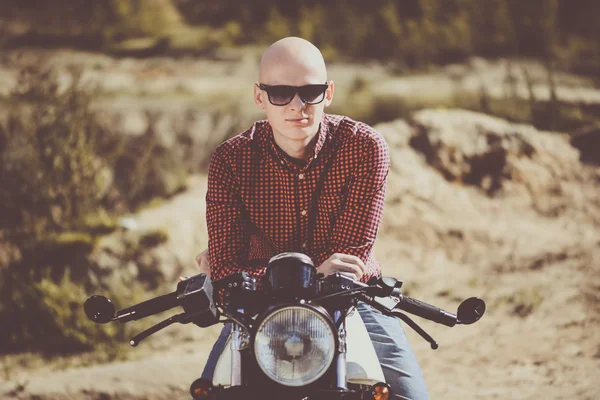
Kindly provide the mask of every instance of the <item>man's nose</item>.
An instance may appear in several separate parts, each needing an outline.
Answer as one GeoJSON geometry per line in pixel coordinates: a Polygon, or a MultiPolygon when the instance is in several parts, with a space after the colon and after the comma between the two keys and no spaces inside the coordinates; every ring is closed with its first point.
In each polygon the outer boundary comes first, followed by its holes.
{"type": "Polygon", "coordinates": [[[293,110],[298,109],[302,109],[306,104],[301,98],[298,92],[294,95],[294,97],[290,103],[290,108],[293,110]]]}

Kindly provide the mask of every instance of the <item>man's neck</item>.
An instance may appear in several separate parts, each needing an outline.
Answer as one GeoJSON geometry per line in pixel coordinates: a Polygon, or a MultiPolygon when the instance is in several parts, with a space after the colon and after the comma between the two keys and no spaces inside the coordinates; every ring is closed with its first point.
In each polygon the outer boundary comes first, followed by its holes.
{"type": "Polygon", "coordinates": [[[274,139],[277,146],[284,152],[289,156],[293,158],[303,160],[307,158],[310,153],[314,150],[315,145],[318,140],[318,130],[312,137],[307,138],[303,141],[297,140],[290,140],[286,138],[279,135],[274,135],[274,139]]]}

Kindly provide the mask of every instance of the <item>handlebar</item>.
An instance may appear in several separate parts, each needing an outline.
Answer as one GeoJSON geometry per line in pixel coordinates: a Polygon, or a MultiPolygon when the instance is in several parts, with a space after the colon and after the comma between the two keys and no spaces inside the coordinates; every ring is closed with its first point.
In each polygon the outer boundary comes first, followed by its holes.
{"type": "Polygon", "coordinates": [[[169,310],[179,305],[177,294],[177,292],[172,292],[140,303],[121,310],[117,312],[115,319],[123,323],[144,318],[156,314],[169,310]]]}
{"type": "Polygon", "coordinates": [[[112,321],[127,322],[137,320],[160,313],[179,306],[183,307],[186,315],[195,317],[189,321],[203,327],[213,325],[218,319],[218,311],[213,300],[213,290],[211,280],[204,274],[199,274],[178,283],[176,291],[153,298],[115,312],[115,308],[110,300],[102,296],[92,296],[84,303],[84,310],[89,319],[97,323],[106,323],[112,321]]]}
{"type": "MultiPolygon", "coordinates": [[[[320,280],[318,288],[322,295],[308,301],[309,303],[341,305],[343,309],[349,300],[359,299],[388,315],[401,318],[432,344],[432,348],[437,348],[437,343],[407,316],[400,312],[404,311],[434,322],[450,327],[460,324],[471,324],[479,320],[485,312],[485,303],[481,299],[473,297],[462,302],[456,314],[450,313],[434,306],[402,294],[399,290],[403,283],[393,278],[379,277],[366,284],[339,274],[334,274],[320,280]]],[[[130,343],[134,346],[151,334],[175,322],[184,323],[192,322],[201,327],[211,326],[219,322],[220,313],[213,299],[213,283],[205,274],[199,274],[178,283],[176,291],[140,303],[121,310],[115,313],[115,309],[111,301],[102,296],[91,296],[84,305],[84,309],[89,319],[97,323],[106,323],[111,321],[130,322],[169,310],[177,306],[182,306],[185,312],[170,318],[136,336],[130,343]]],[[[241,276],[236,278],[227,285],[240,295],[246,292],[258,295],[254,281],[248,281],[248,277],[241,276]]],[[[263,297],[241,297],[243,304],[247,306],[263,297]]],[[[240,302],[236,301],[222,306],[224,315],[229,315],[225,309],[240,302]]],[[[218,281],[217,286],[224,282],[218,281]]]]}
{"type": "Polygon", "coordinates": [[[457,324],[457,316],[434,306],[416,299],[403,295],[399,295],[398,298],[399,302],[395,308],[399,309],[437,323],[452,327],[457,324]]]}

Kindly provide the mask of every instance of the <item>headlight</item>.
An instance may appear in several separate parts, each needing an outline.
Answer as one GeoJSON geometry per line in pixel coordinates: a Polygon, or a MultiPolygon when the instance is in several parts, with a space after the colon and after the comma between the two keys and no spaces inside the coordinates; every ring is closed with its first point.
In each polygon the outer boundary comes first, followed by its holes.
{"type": "Polygon", "coordinates": [[[329,368],[335,355],[335,333],[333,325],[330,319],[315,309],[307,306],[298,305],[280,308],[265,317],[258,326],[254,340],[254,353],[259,366],[266,375],[274,381],[282,385],[295,387],[305,385],[313,382],[320,378],[329,368]]]}

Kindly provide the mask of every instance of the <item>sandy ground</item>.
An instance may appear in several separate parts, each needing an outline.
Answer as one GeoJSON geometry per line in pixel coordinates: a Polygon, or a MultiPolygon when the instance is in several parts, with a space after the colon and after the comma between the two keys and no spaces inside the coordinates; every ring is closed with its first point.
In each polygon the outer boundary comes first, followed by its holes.
{"type": "MultiPolygon", "coordinates": [[[[424,321],[420,324],[441,344],[435,352],[416,333],[406,330],[422,367],[431,399],[600,399],[600,220],[600,169],[571,162],[556,167],[580,172],[564,179],[559,196],[565,209],[554,216],[539,212],[543,204],[532,204],[515,194],[489,198],[475,188],[447,182],[418,155],[407,147],[404,139],[391,134],[385,136],[392,149],[393,165],[384,219],[376,247],[376,254],[386,273],[404,280],[409,295],[454,312],[462,299],[476,295],[487,300],[488,312],[476,325],[448,328],[424,321]]],[[[200,373],[217,330],[183,326],[154,336],[131,352],[137,359],[87,367],[65,369],[53,360],[40,363],[15,362],[15,357],[0,357],[0,399],[186,399],[189,385],[200,373]]],[[[166,250],[172,262],[171,278],[175,284],[177,274],[195,274],[193,256],[206,246],[203,202],[206,184],[204,175],[191,179],[190,189],[157,208],[150,209],[137,216],[140,229],[169,228],[169,240],[166,250]]],[[[99,56],[91,60],[96,66],[92,71],[108,71],[105,81],[115,92],[141,90],[150,98],[165,90],[193,91],[205,87],[206,81],[182,88],[180,77],[171,68],[172,62],[162,60],[140,72],[138,60],[122,60],[113,72],[114,60],[99,56]],[[142,74],[164,73],[172,78],[153,83],[142,74]],[[123,70],[137,70],[135,78],[123,70]]],[[[230,81],[227,75],[244,78],[254,72],[242,64],[230,64],[226,70],[214,70],[215,64],[190,63],[189,75],[197,73],[223,75],[226,80],[212,81],[213,86],[230,81]]],[[[414,77],[403,82],[393,82],[380,90],[417,91],[421,77],[414,77]]],[[[588,83],[565,78],[565,82],[592,102],[598,101],[596,91],[581,91],[588,83]]],[[[459,78],[429,78],[426,83],[439,82],[433,90],[450,90],[459,78]]],[[[0,71],[0,81],[10,82],[13,70],[6,68],[0,71]]],[[[502,65],[489,70],[490,76],[500,82],[502,65]]],[[[67,62],[77,57],[78,53],[67,53],[61,60],[67,62]]],[[[461,76],[462,83],[476,87],[469,76],[461,76]]],[[[340,71],[351,77],[354,71],[340,71]]]]}

